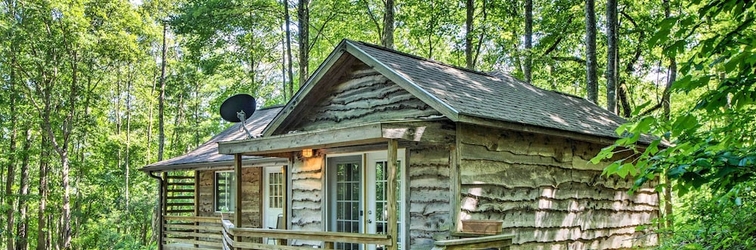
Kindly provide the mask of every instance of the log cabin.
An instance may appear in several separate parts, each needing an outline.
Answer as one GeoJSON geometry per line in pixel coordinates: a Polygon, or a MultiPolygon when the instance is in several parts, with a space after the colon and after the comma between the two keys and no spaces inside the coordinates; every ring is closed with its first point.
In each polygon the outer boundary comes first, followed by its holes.
{"type": "Polygon", "coordinates": [[[261,135],[255,138],[216,136],[202,147],[218,149],[201,157],[217,157],[222,164],[197,164],[177,168],[169,161],[154,164],[141,169],[161,181],[163,209],[161,247],[217,247],[227,249],[470,249],[493,248],[526,249],[614,249],[647,248],[658,244],[652,221],[658,217],[658,197],[652,181],[631,194],[632,178],[606,177],[601,172],[608,163],[593,164],[588,160],[619,137],[614,130],[626,120],[582,98],[538,88],[505,74],[479,72],[452,66],[363,42],[343,40],[289,102],[281,108],[257,111],[254,115],[268,118],[253,128],[261,135]],[[171,173],[179,170],[193,173],[194,178],[193,210],[179,216],[171,215],[171,173]],[[218,210],[224,206],[234,207],[228,211],[218,210]],[[271,211],[271,203],[279,207],[271,211]]]}

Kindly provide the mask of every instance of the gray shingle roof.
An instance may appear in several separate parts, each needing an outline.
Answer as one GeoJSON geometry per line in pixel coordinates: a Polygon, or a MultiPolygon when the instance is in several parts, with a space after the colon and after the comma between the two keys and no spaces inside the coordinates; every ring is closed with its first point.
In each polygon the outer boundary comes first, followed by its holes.
{"type": "MultiPolygon", "coordinates": [[[[241,140],[247,138],[246,132],[241,127],[241,123],[232,126],[211,138],[211,139],[193,150],[183,155],[165,160],[145,166],[141,170],[146,172],[185,169],[190,169],[205,166],[228,164],[232,164],[234,157],[233,155],[224,155],[218,153],[218,142],[226,141],[241,140]]],[[[246,126],[250,131],[252,135],[259,135],[281,109],[281,107],[271,107],[257,110],[251,117],[247,119],[246,126]]],[[[261,157],[244,156],[244,160],[261,159],[265,159],[261,157]]],[[[273,158],[267,158],[272,160],[273,158]]]]}
{"type": "Polygon", "coordinates": [[[615,129],[626,120],[592,103],[585,99],[539,88],[504,74],[493,75],[459,68],[365,43],[346,40],[348,44],[354,46],[402,77],[442,102],[455,114],[555,129],[602,137],[618,138],[615,129]]]}

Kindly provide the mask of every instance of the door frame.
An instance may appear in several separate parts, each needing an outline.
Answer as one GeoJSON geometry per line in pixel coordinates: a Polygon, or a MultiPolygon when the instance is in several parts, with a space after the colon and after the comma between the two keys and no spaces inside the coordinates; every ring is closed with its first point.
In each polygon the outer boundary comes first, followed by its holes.
{"type": "MultiPolygon", "coordinates": [[[[324,156],[322,191],[323,203],[322,215],[323,221],[322,229],[329,232],[333,223],[332,211],[331,198],[331,192],[333,177],[329,170],[331,158],[352,157],[360,157],[362,166],[361,171],[361,187],[360,208],[363,212],[363,216],[361,216],[360,233],[367,233],[368,230],[366,221],[369,217],[366,212],[368,209],[368,182],[366,181],[368,176],[368,154],[385,153],[387,154],[387,150],[367,150],[345,153],[328,154],[324,156]]],[[[397,151],[397,156],[402,165],[398,174],[402,177],[399,181],[399,187],[400,197],[397,201],[398,208],[402,209],[401,216],[397,221],[403,226],[396,231],[401,235],[397,243],[401,249],[407,249],[408,245],[409,211],[409,175],[409,150],[405,148],[399,148],[397,151]]],[[[371,198],[374,202],[375,197],[371,198]]],[[[374,169],[374,166],[369,167],[374,169]]]]}

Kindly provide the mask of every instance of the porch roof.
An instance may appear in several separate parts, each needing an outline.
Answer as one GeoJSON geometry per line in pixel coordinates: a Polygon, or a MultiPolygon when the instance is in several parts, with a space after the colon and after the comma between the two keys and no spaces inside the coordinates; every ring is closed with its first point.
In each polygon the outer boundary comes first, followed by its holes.
{"type": "Polygon", "coordinates": [[[431,143],[449,143],[454,141],[454,130],[443,129],[443,123],[428,121],[404,121],[400,122],[381,122],[355,126],[305,132],[279,135],[235,141],[218,142],[218,152],[222,154],[237,154],[263,156],[274,156],[278,154],[299,151],[303,149],[333,148],[340,147],[372,144],[384,142],[393,139],[404,141],[431,143]]]}
{"type": "MultiPolygon", "coordinates": [[[[148,165],[139,170],[149,172],[160,172],[164,171],[209,168],[222,167],[232,167],[234,158],[232,155],[218,154],[218,142],[226,141],[241,140],[247,137],[246,132],[241,128],[241,124],[235,124],[215,136],[195,149],[185,154],[148,165]]],[[[281,106],[276,106],[259,109],[246,121],[246,126],[253,135],[259,135],[277,113],[281,110],[281,106]]],[[[286,162],[286,159],[264,157],[248,156],[243,157],[243,164],[260,164],[280,162],[286,162]]]]}

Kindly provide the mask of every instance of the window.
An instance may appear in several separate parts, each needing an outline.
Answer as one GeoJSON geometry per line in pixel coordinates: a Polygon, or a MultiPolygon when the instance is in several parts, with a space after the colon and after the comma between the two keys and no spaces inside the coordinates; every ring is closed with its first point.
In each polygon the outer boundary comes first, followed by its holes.
{"type": "Polygon", "coordinates": [[[283,208],[283,180],[281,172],[273,173],[269,173],[268,180],[268,184],[269,206],[271,208],[283,208]]]}
{"type": "Polygon", "coordinates": [[[233,171],[226,171],[222,172],[215,172],[215,211],[220,212],[233,212],[235,208],[235,175],[233,171]]]}

